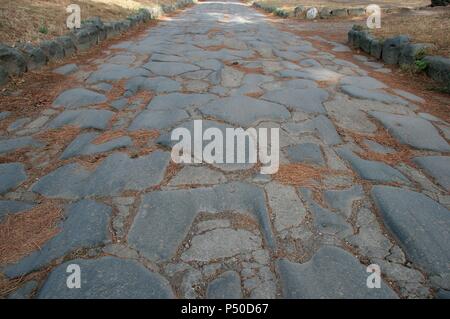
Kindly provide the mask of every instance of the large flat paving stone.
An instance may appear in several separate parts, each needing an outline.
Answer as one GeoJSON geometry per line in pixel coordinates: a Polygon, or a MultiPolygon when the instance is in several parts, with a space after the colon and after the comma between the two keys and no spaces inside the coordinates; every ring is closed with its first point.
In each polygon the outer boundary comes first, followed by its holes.
{"type": "Polygon", "coordinates": [[[53,260],[64,256],[71,251],[81,248],[87,248],[103,244],[109,241],[110,237],[108,229],[109,225],[109,221],[112,211],[111,207],[94,201],[87,200],[83,200],[78,202],[71,204],[65,209],[64,218],[60,225],[61,231],[37,250],[14,264],[8,266],[3,272],[9,277],[17,277],[38,269],[48,264],[53,260]]]}
{"type": "Polygon", "coordinates": [[[343,85],[341,88],[343,92],[352,97],[363,99],[372,100],[382,102],[389,104],[396,104],[407,105],[408,103],[407,101],[397,96],[391,95],[379,90],[372,90],[363,88],[353,85],[343,85]]]}
{"type": "Polygon", "coordinates": [[[314,199],[312,195],[311,189],[305,188],[303,187],[299,189],[302,196],[305,200],[307,204],[313,215],[314,220],[314,224],[317,229],[320,233],[338,237],[343,238],[353,234],[350,224],[346,222],[345,218],[341,215],[337,213],[331,211],[323,207],[317,203],[314,199]]]}
{"type": "Polygon", "coordinates": [[[342,140],[336,129],[334,125],[328,117],[324,115],[319,115],[319,116],[301,123],[288,123],[282,126],[290,133],[299,134],[308,132],[315,133],[328,145],[336,145],[342,143],[342,140]]]}
{"type": "Polygon", "coordinates": [[[312,143],[304,143],[302,144],[295,145],[287,147],[287,155],[291,162],[300,162],[304,163],[320,165],[324,165],[325,163],[321,148],[319,145],[312,143]]]}
{"type": "Polygon", "coordinates": [[[113,196],[127,190],[143,190],[149,187],[159,184],[163,177],[170,158],[169,153],[157,151],[147,155],[134,159],[123,153],[115,153],[109,156],[98,165],[95,170],[91,171],[76,163],[71,163],[63,166],[43,177],[32,187],[33,191],[48,197],[73,199],[85,197],[104,196],[113,196]]]}
{"type": "Polygon", "coordinates": [[[428,121],[422,118],[413,116],[399,115],[374,111],[369,113],[378,120],[388,129],[391,134],[401,142],[409,145],[415,148],[429,150],[446,152],[450,151],[450,146],[439,134],[436,128],[428,121]]]}
{"type": "Polygon", "coordinates": [[[284,70],[279,72],[280,77],[295,78],[300,78],[312,80],[317,81],[329,81],[333,82],[338,80],[343,76],[338,73],[328,69],[320,67],[313,67],[300,70],[284,70]]]}
{"type": "Polygon", "coordinates": [[[123,65],[111,64],[103,64],[99,69],[91,74],[86,81],[87,83],[92,84],[100,82],[111,81],[118,81],[122,79],[126,79],[134,77],[143,76],[150,76],[150,71],[140,68],[131,68],[123,65]]]}
{"type": "Polygon", "coordinates": [[[380,212],[385,224],[397,239],[407,255],[412,261],[422,267],[428,272],[433,274],[450,273],[450,268],[449,264],[450,258],[450,211],[446,208],[423,194],[405,189],[388,186],[373,186],[371,194],[380,212]]]}
{"type": "Polygon", "coordinates": [[[169,183],[169,185],[173,186],[182,185],[210,185],[223,183],[227,180],[225,176],[220,172],[206,167],[198,166],[200,167],[192,166],[185,166],[182,170],[173,177],[169,183]]]}
{"type": "Polygon", "coordinates": [[[365,76],[344,76],[339,82],[343,85],[352,85],[360,88],[367,89],[380,89],[388,87],[383,83],[371,77],[365,76]]]}
{"type": "Polygon", "coordinates": [[[371,181],[382,182],[390,182],[409,183],[408,179],[401,173],[395,169],[386,164],[382,162],[374,161],[370,160],[366,160],[359,157],[346,147],[342,147],[336,150],[336,151],[340,157],[349,162],[353,169],[363,178],[371,181]]]}
{"type": "Polygon", "coordinates": [[[196,236],[191,241],[190,248],[185,251],[181,256],[181,259],[187,262],[195,261],[206,262],[219,259],[232,257],[239,254],[243,254],[251,252],[261,247],[261,241],[260,237],[246,230],[240,229],[236,230],[228,228],[218,228],[196,236]]]}
{"type": "Polygon", "coordinates": [[[98,153],[107,152],[112,150],[129,146],[133,143],[130,137],[126,136],[118,137],[103,143],[97,144],[93,143],[100,134],[98,133],[90,132],[88,133],[83,133],[76,137],[63,152],[60,159],[65,159],[76,156],[97,154],[98,153]]]}
{"type": "Polygon", "coordinates": [[[14,138],[8,139],[4,139],[0,140],[0,153],[8,153],[22,148],[33,147],[40,147],[44,144],[34,139],[33,137],[29,136],[25,136],[23,137],[14,138]]]}
{"type": "Polygon", "coordinates": [[[126,82],[125,87],[126,91],[124,95],[128,97],[128,96],[132,96],[142,90],[151,91],[157,93],[164,93],[175,92],[181,90],[181,84],[176,81],[166,77],[155,77],[149,78],[141,76],[131,78],[126,82]]]}
{"type": "Polygon", "coordinates": [[[176,124],[189,118],[189,114],[185,111],[180,109],[175,109],[173,110],[145,110],[140,113],[133,121],[128,128],[130,131],[134,131],[144,129],[167,129],[172,127],[176,124]]]}
{"type": "Polygon", "coordinates": [[[264,194],[260,188],[249,184],[237,182],[206,188],[187,189],[152,192],[142,196],[141,204],[128,235],[128,243],[142,254],[151,260],[168,260],[173,256],[188,233],[191,225],[198,213],[203,212],[214,213],[236,211],[249,214],[257,219],[264,234],[265,240],[268,245],[272,247],[275,245],[266,207],[264,194]]]}
{"type": "Polygon", "coordinates": [[[73,109],[85,106],[100,104],[106,102],[107,100],[106,96],[102,94],[89,90],[82,88],[76,88],[70,89],[65,91],[58,96],[53,103],[53,107],[63,107],[69,109],[73,109]]]}
{"type": "Polygon", "coordinates": [[[153,73],[157,75],[168,76],[173,76],[181,74],[188,72],[195,71],[200,69],[199,67],[191,64],[176,62],[149,62],[142,67],[149,70],[153,73]]]}
{"type": "Polygon", "coordinates": [[[175,93],[171,93],[166,95],[159,95],[153,98],[147,107],[150,110],[163,110],[182,109],[186,109],[192,107],[199,107],[203,105],[216,98],[213,94],[197,94],[175,93]]]}
{"type": "Polygon", "coordinates": [[[376,125],[370,121],[368,115],[364,112],[358,107],[358,100],[351,100],[338,95],[333,100],[323,103],[327,111],[329,116],[333,118],[335,123],[339,126],[346,129],[363,133],[374,133],[377,129],[376,125]]]}
{"type": "Polygon", "coordinates": [[[0,164],[0,194],[4,194],[10,190],[15,188],[27,179],[27,175],[25,171],[24,165],[20,163],[7,163],[5,164],[0,164]]]}
{"type": "Polygon", "coordinates": [[[152,272],[136,261],[107,256],[97,259],[85,260],[87,259],[79,259],[71,260],[59,266],[52,271],[37,296],[40,299],[163,299],[174,298],[173,292],[167,280],[159,274],[152,272]],[[75,264],[80,266],[81,270],[81,288],[77,289],[69,289],[66,284],[67,276],[66,268],[71,264],[75,264]]]}
{"type": "Polygon", "coordinates": [[[228,122],[240,125],[247,127],[258,121],[265,120],[271,120],[278,121],[287,119],[290,115],[289,111],[282,105],[265,101],[261,101],[257,99],[245,96],[233,96],[235,97],[222,98],[209,103],[200,108],[200,110],[203,114],[227,121],[228,122]]]}
{"type": "Polygon", "coordinates": [[[291,299],[342,299],[346,298],[353,299],[385,299],[398,298],[394,291],[383,282],[380,289],[375,288],[371,289],[367,287],[366,282],[368,275],[366,271],[366,267],[359,262],[355,257],[343,249],[329,246],[325,246],[318,251],[309,262],[301,264],[291,262],[285,258],[278,261],[277,266],[281,281],[283,297],[291,299]]]}
{"type": "Polygon", "coordinates": [[[66,125],[76,126],[82,128],[91,128],[103,130],[106,129],[114,113],[110,111],[106,110],[88,109],[81,109],[79,110],[67,110],[60,114],[48,124],[48,128],[58,128],[62,127],[66,125]]]}
{"type": "Polygon", "coordinates": [[[412,160],[422,167],[425,171],[427,173],[433,177],[436,181],[448,191],[450,191],[450,157],[446,156],[426,156],[422,157],[417,157],[412,160]]]}
{"type": "Polygon", "coordinates": [[[207,289],[206,297],[209,299],[242,299],[241,281],[239,275],[234,271],[226,271],[217,278],[210,282],[207,289]]]}
{"type": "Polygon", "coordinates": [[[328,99],[328,94],[325,90],[317,88],[310,88],[306,89],[285,89],[270,91],[265,94],[261,98],[266,100],[284,105],[290,109],[292,109],[309,113],[324,113],[326,112],[322,104],[326,100],[328,99]]]}

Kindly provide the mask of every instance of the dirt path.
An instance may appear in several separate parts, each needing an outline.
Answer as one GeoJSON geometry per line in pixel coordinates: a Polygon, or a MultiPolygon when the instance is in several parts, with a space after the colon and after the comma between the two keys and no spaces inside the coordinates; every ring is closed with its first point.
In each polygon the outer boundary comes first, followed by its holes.
{"type": "Polygon", "coordinates": [[[271,19],[244,4],[231,2],[203,2],[163,21],[137,35],[122,39],[63,68],[67,75],[31,74],[15,91],[8,88],[0,117],[0,262],[3,275],[1,295],[23,298],[125,298],[414,298],[443,297],[449,294],[450,228],[450,144],[450,128],[438,95],[411,94],[391,70],[352,52],[337,39],[315,31],[315,24],[293,24],[271,19]],[[279,128],[279,171],[274,175],[260,174],[263,164],[175,164],[171,159],[171,131],[182,127],[195,135],[194,120],[203,120],[203,129],[214,128],[225,136],[226,128],[279,128]],[[68,266],[76,264],[81,268],[81,289],[67,288],[68,266]],[[367,287],[368,265],[381,270],[381,288],[367,287]],[[23,102],[27,103],[20,113],[13,108],[23,102]]]}

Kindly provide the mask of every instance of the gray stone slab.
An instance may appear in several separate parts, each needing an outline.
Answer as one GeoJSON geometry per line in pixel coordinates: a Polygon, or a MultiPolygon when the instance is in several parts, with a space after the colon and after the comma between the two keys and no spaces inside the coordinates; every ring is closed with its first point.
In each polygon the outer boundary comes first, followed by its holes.
{"type": "Polygon", "coordinates": [[[210,185],[223,183],[227,180],[225,176],[221,172],[204,167],[186,166],[170,180],[169,185],[173,186],[182,185],[210,185]]]}
{"type": "Polygon", "coordinates": [[[34,280],[31,280],[22,285],[19,289],[16,290],[8,296],[8,299],[30,299],[32,295],[32,294],[38,287],[38,282],[34,280]]]}
{"type": "Polygon", "coordinates": [[[391,154],[396,152],[395,149],[392,148],[381,144],[375,141],[367,139],[366,140],[365,138],[364,143],[370,151],[371,151],[382,154],[391,154]]]}
{"type": "Polygon", "coordinates": [[[336,236],[343,238],[348,236],[352,234],[353,232],[350,224],[346,222],[342,215],[333,212],[321,206],[313,199],[311,190],[307,188],[300,188],[299,190],[302,196],[305,200],[310,210],[313,214],[314,225],[321,234],[336,236]]]}
{"type": "Polygon", "coordinates": [[[110,111],[106,110],[88,109],[81,109],[79,110],[69,110],[65,111],[52,120],[48,125],[49,128],[59,128],[68,125],[76,126],[82,128],[93,128],[102,130],[106,129],[114,113],[110,111]]]}
{"type": "Polygon", "coordinates": [[[371,77],[365,76],[344,76],[340,81],[341,85],[349,85],[354,86],[365,89],[380,89],[388,87],[383,83],[371,77]]]}
{"type": "Polygon", "coordinates": [[[75,64],[67,64],[53,70],[53,72],[59,74],[64,75],[68,75],[77,72],[79,69],[77,65],[75,64]]]}
{"type": "Polygon", "coordinates": [[[207,188],[186,189],[152,192],[143,196],[139,210],[128,235],[128,244],[150,260],[170,260],[188,233],[192,223],[199,212],[205,212],[214,213],[234,211],[250,214],[256,218],[259,223],[264,235],[265,242],[271,247],[275,245],[266,207],[264,194],[260,188],[249,184],[236,182],[207,188]]]}
{"type": "Polygon", "coordinates": [[[86,81],[87,83],[92,84],[100,82],[109,81],[118,81],[122,79],[125,79],[142,76],[149,76],[150,72],[144,69],[140,68],[131,68],[126,66],[114,64],[102,64],[102,66],[96,71],[91,74],[86,81]]]}
{"type": "Polygon", "coordinates": [[[157,75],[166,76],[173,76],[185,73],[187,72],[196,71],[200,69],[199,67],[191,64],[176,62],[149,62],[142,67],[149,70],[153,73],[157,75]]]}
{"type": "Polygon", "coordinates": [[[450,247],[450,211],[444,207],[423,194],[400,188],[388,186],[373,186],[371,194],[380,212],[384,222],[398,241],[411,261],[422,267],[428,272],[434,274],[449,273],[450,247]]]}
{"type": "Polygon", "coordinates": [[[166,95],[159,95],[153,98],[147,107],[148,109],[153,110],[161,110],[182,109],[186,109],[192,107],[199,107],[203,105],[216,98],[216,96],[209,94],[195,94],[175,93],[171,93],[166,95]]]}
{"type": "Polygon", "coordinates": [[[405,184],[409,183],[408,179],[401,173],[395,169],[386,164],[382,162],[367,160],[363,159],[359,157],[346,147],[341,147],[336,151],[340,157],[349,162],[353,169],[363,178],[371,181],[382,182],[397,182],[405,184]]]}
{"type": "Polygon", "coordinates": [[[276,182],[271,182],[266,185],[265,188],[267,195],[268,203],[271,207],[273,222],[275,227],[278,232],[295,227],[298,227],[303,221],[306,216],[307,212],[294,187],[280,184],[276,182]]]}
{"type": "Polygon", "coordinates": [[[257,121],[266,120],[271,120],[278,121],[286,119],[291,115],[284,106],[277,104],[260,100],[245,96],[235,96],[233,97],[223,98],[215,100],[200,108],[200,110],[203,114],[211,116],[233,123],[244,126],[249,126],[257,121]]]}
{"type": "Polygon", "coordinates": [[[307,89],[285,89],[270,91],[265,94],[261,98],[266,100],[284,105],[290,109],[292,109],[309,113],[324,113],[326,112],[322,104],[326,100],[328,99],[328,94],[325,90],[318,88],[311,88],[307,89]]]}
{"type": "Polygon", "coordinates": [[[343,85],[341,88],[343,92],[353,97],[363,99],[378,101],[390,104],[390,103],[395,104],[407,105],[408,102],[401,98],[396,96],[385,93],[381,91],[371,90],[365,89],[352,85],[343,85]]]}
{"type": "Polygon", "coordinates": [[[261,248],[261,241],[260,237],[249,231],[241,229],[220,228],[218,229],[214,229],[193,237],[190,243],[190,247],[181,255],[181,259],[186,262],[206,262],[224,258],[228,258],[239,255],[248,253],[257,250],[261,248]]]}
{"type": "Polygon", "coordinates": [[[370,121],[367,114],[361,110],[363,108],[359,106],[358,100],[351,100],[345,96],[337,95],[334,99],[323,104],[328,112],[329,116],[335,120],[336,125],[344,128],[350,130],[365,133],[374,133],[377,129],[376,125],[370,121]]]}
{"type": "Polygon", "coordinates": [[[0,164],[0,194],[3,194],[15,188],[27,179],[27,175],[25,171],[24,165],[20,163],[8,163],[4,164],[0,164]]]}
{"type": "Polygon", "coordinates": [[[291,162],[299,162],[311,164],[324,165],[325,163],[321,148],[319,145],[312,143],[305,143],[297,145],[287,147],[287,155],[291,162]]]}
{"type": "Polygon", "coordinates": [[[206,296],[209,299],[240,299],[243,297],[241,289],[241,283],[239,275],[234,271],[226,271],[217,278],[210,282],[207,289],[206,296]]]}
{"type": "Polygon", "coordinates": [[[316,81],[336,81],[343,76],[331,70],[324,68],[311,67],[306,69],[301,70],[285,70],[278,72],[281,77],[300,78],[308,79],[316,81]]]}
{"type": "Polygon", "coordinates": [[[368,274],[365,267],[355,257],[341,248],[326,246],[318,251],[309,262],[301,264],[291,262],[285,258],[278,261],[277,266],[281,281],[283,297],[291,299],[342,299],[346,298],[353,299],[385,299],[398,298],[394,291],[382,281],[381,289],[369,289],[366,284],[368,274]]]}
{"type": "Polygon", "coordinates": [[[142,77],[133,77],[126,82],[125,87],[126,91],[124,96],[132,96],[142,90],[152,91],[158,93],[166,93],[173,92],[181,90],[181,84],[176,81],[166,77],[156,77],[152,78],[142,77]]]}
{"type": "Polygon", "coordinates": [[[11,278],[27,274],[31,271],[36,270],[48,264],[53,260],[64,256],[70,252],[80,248],[87,248],[103,244],[110,240],[109,229],[109,221],[112,211],[111,207],[105,205],[94,201],[87,200],[84,200],[68,205],[64,214],[64,219],[60,225],[61,231],[42,246],[36,251],[30,254],[14,264],[9,265],[5,268],[4,273],[11,278]]]}
{"type": "Polygon", "coordinates": [[[0,140],[0,153],[8,153],[22,148],[31,147],[39,147],[43,146],[43,143],[39,142],[31,137],[32,136],[28,136],[24,137],[21,137],[9,139],[0,140]]]}
{"type": "Polygon", "coordinates": [[[100,104],[106,102],[107,98],[102,94],[97,93],[83,88],[73,88],[75,89],[70,89],[60,94],[53,103],[53,107],[63,107],[69,109],[73,109],[85,106],[100,104]]]}
{"type": "Polygon", "coordinates": [[[168,129],[172,127],[178,123],[189,118],[189,114],[183,110],[177,109],[171,110],[146,110],[141,112],[133,121],[127,130],[134,131],[144,129],[168,129]]]}
{"type": "Polygon", "coordinates": [[[362,186],[356,185],[350,188],[339,190],[327,190],[323,192],[324,199],[327,205],[333,209],[340,211],[346,218],[350,217],[352,213],[352,209],[354,201],[361,200],[364,196],[364,192],[362,186]]]}
{"type": "Polygon", "coordinates": [[[78,164],[74,163],[68,164],[63,166],[43,177],[32,187],[32,191],[39,193],[47,197],[75,199],[84,197],[107,196],[113,196],[127,190],[142,190],[156,185],[160,183],[163,177],[170,158],[169,154],[164,152],[157,151],[147,155],[133,159],[124,153],[114,153],[101,162],[95,170],[91,171],[78,164]]]}
{"type": "Polygon", "coordinates": [[[413,161],[423,168],[425,172],[432,176],[438,183],[448,191],[450,191],[450,157],[446,156],[426,156],[422,157],[417,157],[413,158],[413,161]]]}
{"type": "Polygon", "coordinates": [[[152,272],[136,261],[113,257],[101,257],[103,258],[89,260],[83,259],[79,259],[71,260],[59,266],[52,271],[37,296],[40,299],[166,299],[175,297],[168,281],[159,274],[152,272]],[[77,289],[69,289],[66,284],[67,276],[66,270],[69,264],[74,264],[79,265],[82,271],[81,280],[81,288],[77,289]]]}
{"type": "Polygon", "coordinates": [[[401,142],[409,145],[415,148],[428,150],[450,152],[450,146],[439,134],[436,128],[429,122],[423,118],[412,116],[399,115],[374,111],[369,113],[377,119],[388,129],[391,134],[401,142]]]}
{"type": "Polygon", "coordinates": [[[96,144],[92,143],[100,134],[91,132],[87,133],[83,133],[76,137],[63,152],[60,159],[65,159],[76,156],[85,155],[90,155],[99,153],[106,152],[116,149],[126,147],[132,145],[133,143],[130,137],[126,136],[119,137],[100,144],[96,144]]]}

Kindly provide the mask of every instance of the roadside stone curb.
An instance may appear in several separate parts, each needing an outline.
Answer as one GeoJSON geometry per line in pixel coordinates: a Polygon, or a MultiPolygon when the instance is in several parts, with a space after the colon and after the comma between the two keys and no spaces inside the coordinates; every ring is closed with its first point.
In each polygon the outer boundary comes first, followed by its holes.
{"type": "Polygon", "coordinates": [[[361,26],[354,25],[348,33],[348,44],[355,49],[360,49],[364,52],[379,60],[383,60],[385,64],[413,67],[417,67],[419,63],[423,65],[428,76],[434,80],[443,84],[447,87],[450,87],[450,59],[440,56],[430,56],[426,55],[426,50],[432,46],[432,44],[424,43],[411,43],[410,38],[406,35],[400,35],[395,37],[384,39],[376,38],[370,34],[368,30],[364,30],[361,26]]]}
{"type": "MultiPolygon", "coordinates": [[[[306,19],[306,12],[310,9],[314,6],[305,6],[301,5],[296,7],[293,11],[289,11],[285,9],[273,6],[258,2],[253,2],[253,6],[261,9],[265,11],[284,18],[291,17],[306,19]]],[[[325,19],[333,17],[356,16],[362,16],[366,14],[366,9],[362,7],[341,8],[315,7],[318,9],[318,13],[317,18],[325,19]]]]}
{"type": "Polygon", "coordinates": [[[103,23],[99,17],[90,18],[85,21],[80,28],[67,33],[52,40],[47,40],[35,45],[28,43],[24,44],[20,44],[16,47],[11,47],[4,44],[0,43],[0,85],[6,84],[9,80],[9,76],[18,76],[28,71],[37,69],[42,67],[51,61],[60,60],[71,56],[77,52],[83,52],[100,43],[107,39],[115,37],[142,23],[159,18],[163,15],[197,2],[197,0],[178,0],[174,5],[157,5],[152,7],[139,9],[137,14],[130,16],[125,20],[103,23]]]}

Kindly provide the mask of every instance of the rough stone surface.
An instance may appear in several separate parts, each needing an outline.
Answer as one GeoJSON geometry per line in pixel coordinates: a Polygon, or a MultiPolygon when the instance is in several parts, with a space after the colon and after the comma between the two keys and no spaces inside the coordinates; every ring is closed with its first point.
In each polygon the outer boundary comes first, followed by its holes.
{"type": "Polygon", "coordinates": [[[249,252],[258,249],[261,244],[259,237],[246,230],[220,229],[216,229],[197,236],[192,239],[191,246],[187,251],[182,254],[181,259],[185,261],[206,261],[235,256],[235,255],[249,252]]]}
{"type": "Polygon", "coordinates": [[[22,148],[29,147],[39,147],[43,145],[42,143],[32,138],[32,137],[27,136],[25,137],[21,137],[9,139],[0,140],[0,153],[8,153],[22,148]]]}
{"type": "Polygon", "coordinates": [[[349,162],[352,166],[362,178],[373,181],[384,182],[390,182],[409,183],[408,179],[402,174],[400,172],[384,163],[370,160],[365,160],[359,157],[352,152],[347,148],[340,148],[336,151],[342,158],[349,162]]]}
{"type": "Polygon", "coordinates": [[[69,110],[65,111],[59,115],[55,118],[48,124],[49,128],[58,128],[67,125],[77,126],[83,128],[106,129],[111,118],[115,114],[112,112],[107,110],[87,109],[81,109],[79,110],[69,110]]]}
{"type": "Polygon", "coordinates": [[[57,267],[49,276],[46,282],[39,292],[37,297],[40,299],[93,299],[158,299],[175,298],[168,281],[160,275],[150,271],[136,261],[112,257],[101,257],[103,258],[90,260],[78,259],[69,261],[57,267]],[[66,284],[66,269],[69,264],[78,264],[83,272],[81,287],[80,289],[69,289],[66,284]]]}
{"type": "Polygon", "coordinates": [[[88,248],[94,246],[103,244],[110,240],[108,233],[109,220],[112,209],[108,206],[93,201],[83,200],[70,205],[66,209],[65,216],[60,226],[62,230],[55,236],[44,244],[41,249],[25,257],[15,264],[9,265],[4,271],[7,276],[12,277],[16,277],[40,268],[44,266],[53,260],[59,258],[76,249],[81,248],[88,248]]]}
{"type": "Polygon", "coordinates": [[[324,165],[325,163],[321,148],[319,145],[311,143],[302,144],[291,146],[287,148],[287,154],[289,159],[293,162],[300,162],[310,164],[324,165]]]}
{"type": "Polygon", "coordinates": [[[294,263],[284,259],[278,261],[277,266],[283,286],[283,297],[297,299],[338,299],[349,298],[364,299],[385,298],[389,299],[397,297],[394,291],[383,282],[381,289],[368,289],[366,285],[367,276],[366,269],[356,258],[349,253],[339,248],[333,247],[323,247],[312,258],[311,260],[303,264],[294,263]]]}
{"type": "Polygon", "coordinates": [[[157,151],[145,156],[133,159],[124,153],[115,153],[107,157],[94,171],[90,171],[77,164],[73,163],[63,166],[43,177],[33,186],[32,190],[45,196],[57,198],[78,198],[92,196],[110,196],[126,190],[142,190],[155,185],[159,183],[162,179],[169,160],[169,154],[157,151]]]}
{"type": "MultiPolygon", "coordinates": [[[[128,236],[128,243],[148,258],[152,260],[166,260],[171,258],[189,230],[191,224],[199,212],[217,212],[232,211],[249,212],[260,224],[264,233],[266,241],[270,246],[274,245],[267,215],[267,210],[264,204],[264,195],[258,187],[242,183],[231,183],[207,188],[200,188],[189,190],[161,191],[147,194],[143,197],[142,202],[128,236]]],[[[249,246],[253,247],[255,237],[250,237],[249,246]]],[[[240,232],[232,235],[239,237],[246,235],[240,232]]],[[[207,236],[213,237],[214,233],[207,236]]]]}
{"type": "Polygon", "coordinates": [[[420,149],[439,151],[450,151],[450,145],[441,137],[436,129],[431,123],[424,119],[419,117],[399,115],[381,112],[370,112],[370,114],[380,121],[400,142],[410,145],[415,148],[420,149]]]}
{"type": "Polygon", "coordinates": [[[0,188],[0,194],[3,194],[16,187],[27,179],[27,175],[24,168],[23,164],[19,163],[8,163],[6,164],[0,164],[0,181],[1,179],[0,188]]]}
{"type": "Polygon", "coordinates": [[[208,299],[238,299],[242,298],[241,284],[239,275],[233,271],[228,271],[220,275],[220,277],[212,281],[208,286],[207,291],[207,295],[206,295],[208,299]]]}
{"type": "Polygon", "coordinates": [[[124,136],[116,138],[100,144],[93,143],[100,134],[94,133],[83,133],[73,140],[65,150],[61,156],[61,159],[66,159],[75,156],[86,155],[90,155],[98,153],[107,152],[116,149],[126,147],[132,145],[132,140],[128,136],[124,136]]]}
{"type": "Polygon", "coordinates": [[[59,95],[53,103],[53,107],[62,107],[70,109],[78,108],[80,107],[98,104],[106,102],[107,98],[103,95],[83,88],[74,88],[76,89],[71,89],[64,92],[59,95]]]}
{"type": "Polygon", "coordinates": [[[215,117],[226,121],[232,123],[244,126],[245,127],[262,120],[283,120],[289,117],[289,113],[286,108],[278,104],[258,100],[250,97],[242,96],[237,96],[235,97],[223,98],[211,102],[199,109],[203,114],[215,117]]]}
{"type": "Polygon", "coordinates": [[[19,75],[27,70],[27,66],[26,61],[22,54],[16,49],[7,46],[3,44],[0,44],[0,63],[1,65],[9,75],[19,75]]]}
{"type": "Polygon", "coordinates": [[[274,225],[278,232],[301,224],[306,215],[306,209],[296,193],[295,189],[290,186],[286,186],[275,182],[271,182],[265,187],[267,194],[269,205],[271,207],[274,218],[274,225]]]}
{"type": "Polygon", "coordinates": [[[448,272],[448,262],[450,259],[450,248],[447,244],[450,239],[450,211],[423,194],[400,188],[388,186],[374,186],[371,192],[373,198],[383,218],[384,222],[398,240],[410,259],[428,271],[435,274],[444,273],[448,272]]]}
{"type": "Polygon", "coordinates": [[[310,113],[325,113],[325,109],[323,108],[322,103],[328,98],[328,94],[325,90],[317,88],[313,88],[309,89],[285,89],[273,91],[270,91],[261,98],[276,103],[282,104],[289,108],[310,113]]]}
{"type": "Polygon", "coordinates": [[[425,172],[432,176],[436,181],[448,191],[450,191],[450,157],[446,156],[426,156],[422,157],[417,157],[412,160],[423,168],[425,172]]]}

